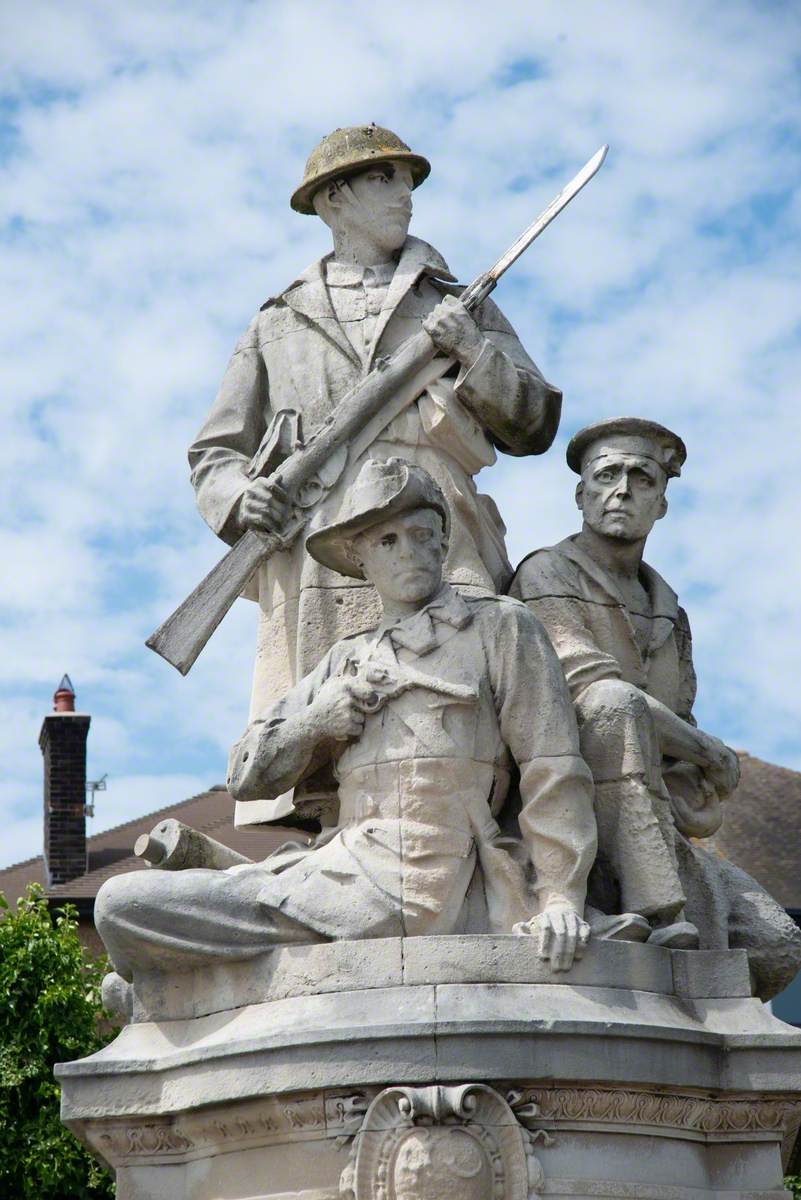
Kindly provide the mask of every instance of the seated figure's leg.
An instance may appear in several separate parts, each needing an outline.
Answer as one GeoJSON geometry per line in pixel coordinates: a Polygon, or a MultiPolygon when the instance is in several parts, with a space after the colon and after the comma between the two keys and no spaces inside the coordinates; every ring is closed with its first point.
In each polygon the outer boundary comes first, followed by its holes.
{"type": "Polygon", "coordinates": [[[638,689],[620,680],[602,680],[588,686],[576,702],[582,754],[592,773],[595,783],[600,862],[612,873],[620,889],[622,908],[661,923],[676,919],[686,903],[677,868],[675,837],[669,802],[660,781],[661,753],[655,727],[645,698],[638,689]]]}
{"type": "Polygon", "coordinates": [[[95,906],[95,923],[117,973],[130,981],[136,972],[155,969],[183,970],[214,960],[238,960],[256,956],[277,943],[320,941],[320,936],[277,911],[257,902],[264,874],[257,868],[231,872],[196,869],[181,871],[137,871],[108,879],[98,893],[95,906]]]}

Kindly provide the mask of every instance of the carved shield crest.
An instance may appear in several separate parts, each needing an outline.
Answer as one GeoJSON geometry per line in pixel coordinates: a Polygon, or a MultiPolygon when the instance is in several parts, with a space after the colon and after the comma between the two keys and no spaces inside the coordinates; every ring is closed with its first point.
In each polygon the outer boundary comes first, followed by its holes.
{"type": "Polygon", "coordinates": [[[385,1089],[371,1102],[353,1146],[351,1159],[342,1176],[341,1192],[358,1200],[453,1200],[527,1200],[536,1195],[543,1178],[541,1166],[532,1151],[530,1135],[522,1128],[505,1099],[483,1083],[451,1087],[434,1086],[421,1088],[397,1087],[385,1089]]]}

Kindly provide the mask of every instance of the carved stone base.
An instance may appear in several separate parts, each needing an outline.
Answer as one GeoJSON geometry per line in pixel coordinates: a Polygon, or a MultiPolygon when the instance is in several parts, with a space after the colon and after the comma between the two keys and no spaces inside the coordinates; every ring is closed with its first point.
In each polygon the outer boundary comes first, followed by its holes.
{"type": "Polygon", "coordinates": [[[801,1124],[801,1036],[747,995],[747,970],[742,953],[675,952],[632,944],[596,944],[569,976],[547,976],[526,939],[487,937],[453,937],[290,948],[199,978],[142,981],[135,1019],[110,1046],[87,1060],[60,1066],[64,1121],[117,1174],[119,1200],[533,1200],[537,1195],[647,1200],[782,1198],[782,1176],[801,1124]]]}

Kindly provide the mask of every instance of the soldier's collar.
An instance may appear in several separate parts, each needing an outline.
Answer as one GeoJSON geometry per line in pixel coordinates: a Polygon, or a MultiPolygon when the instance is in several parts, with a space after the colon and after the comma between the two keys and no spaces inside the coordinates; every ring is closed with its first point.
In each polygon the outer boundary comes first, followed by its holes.
{"type": "MultiPolygon", "coordinates": [[[[576,535],[572,535],[558,544],[559,551],[576,564],[619,604],[625,608],[625,602],[612,576],[574,542],[576,535]]],[[[656,570],[643,561],[641,565],[641,573],[645,580],[651,601],[654,619],[665,618],[671,622],[676,622],[678,615],[678,598],[673,590],[656,570]]]]}
{"type": "MultiPolygon", "coordinates": [[[[402,247],[397,270],[406,275],[427,274],[448,282],[457,282],[444,259],[435,248],[421,239],[409,236],[402,247]]],[[[323,282],[325,269],[329,261],[333,261],[333,253],[329,253],[321,259],[316,261],[299,274],[294,281],[277,296],[266,302],[264,308],[304,284],[319,284],[323,282]]]]}
{"type": "Polygon", "coordinates": [[[363,268],[355,264],[341,262],[333,258],[323,260],[325,277],[327,284],[334,287],[347,287],[357,285],[361,283],[370,283],[377,286],[388,286],[394,275],[398,264],[395,260],[369,267],[363,268]]]}
{"type": "Polygon", "coordinates": [[[472,614],[463,597],[448,584],[443,584],[440,590],[422,609],[385,630],[383,636],[387,637],[395,650],[404,648],[419,656],[430,652],[442,644],[454,632],[464,628],[472,621],[472,614]]]}

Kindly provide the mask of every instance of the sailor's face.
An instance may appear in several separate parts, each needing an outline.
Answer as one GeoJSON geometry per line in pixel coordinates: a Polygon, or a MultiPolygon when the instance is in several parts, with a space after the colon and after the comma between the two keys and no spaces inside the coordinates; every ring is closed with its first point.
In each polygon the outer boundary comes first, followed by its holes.
{"type": "Polygon", "coordinates": [[[355,202],[350,206],[349,218],[352,223],[391,253],[399,249],[406,240],[412,213],[412,196],[413,180],[408,166],[401,162],[390,162],[376,165],[350,177],[346,181],[355,202]]]}
{"type": "Polygon", "coordinates": [[[359,535],[353,542],[354,555],[362,565],[365,578],[374,585],[381,599],[408,604],[423,603],[436,593],[441,585],[443,560],[447,546],[439,513],[431,509],[421,508],[386,520],[359,535]]]}
{"type": "Polygon", "coordinates": [[[577,503],[583,514],[585,524],[597,534],[625,542],[639,541],[647,538],[656,520],[663,516],[667,507],[665,496],[666,476],[660,466],[650,458],[611,449],[587,462],[582,471],[582,481],[577,493],[577,503]]]}

